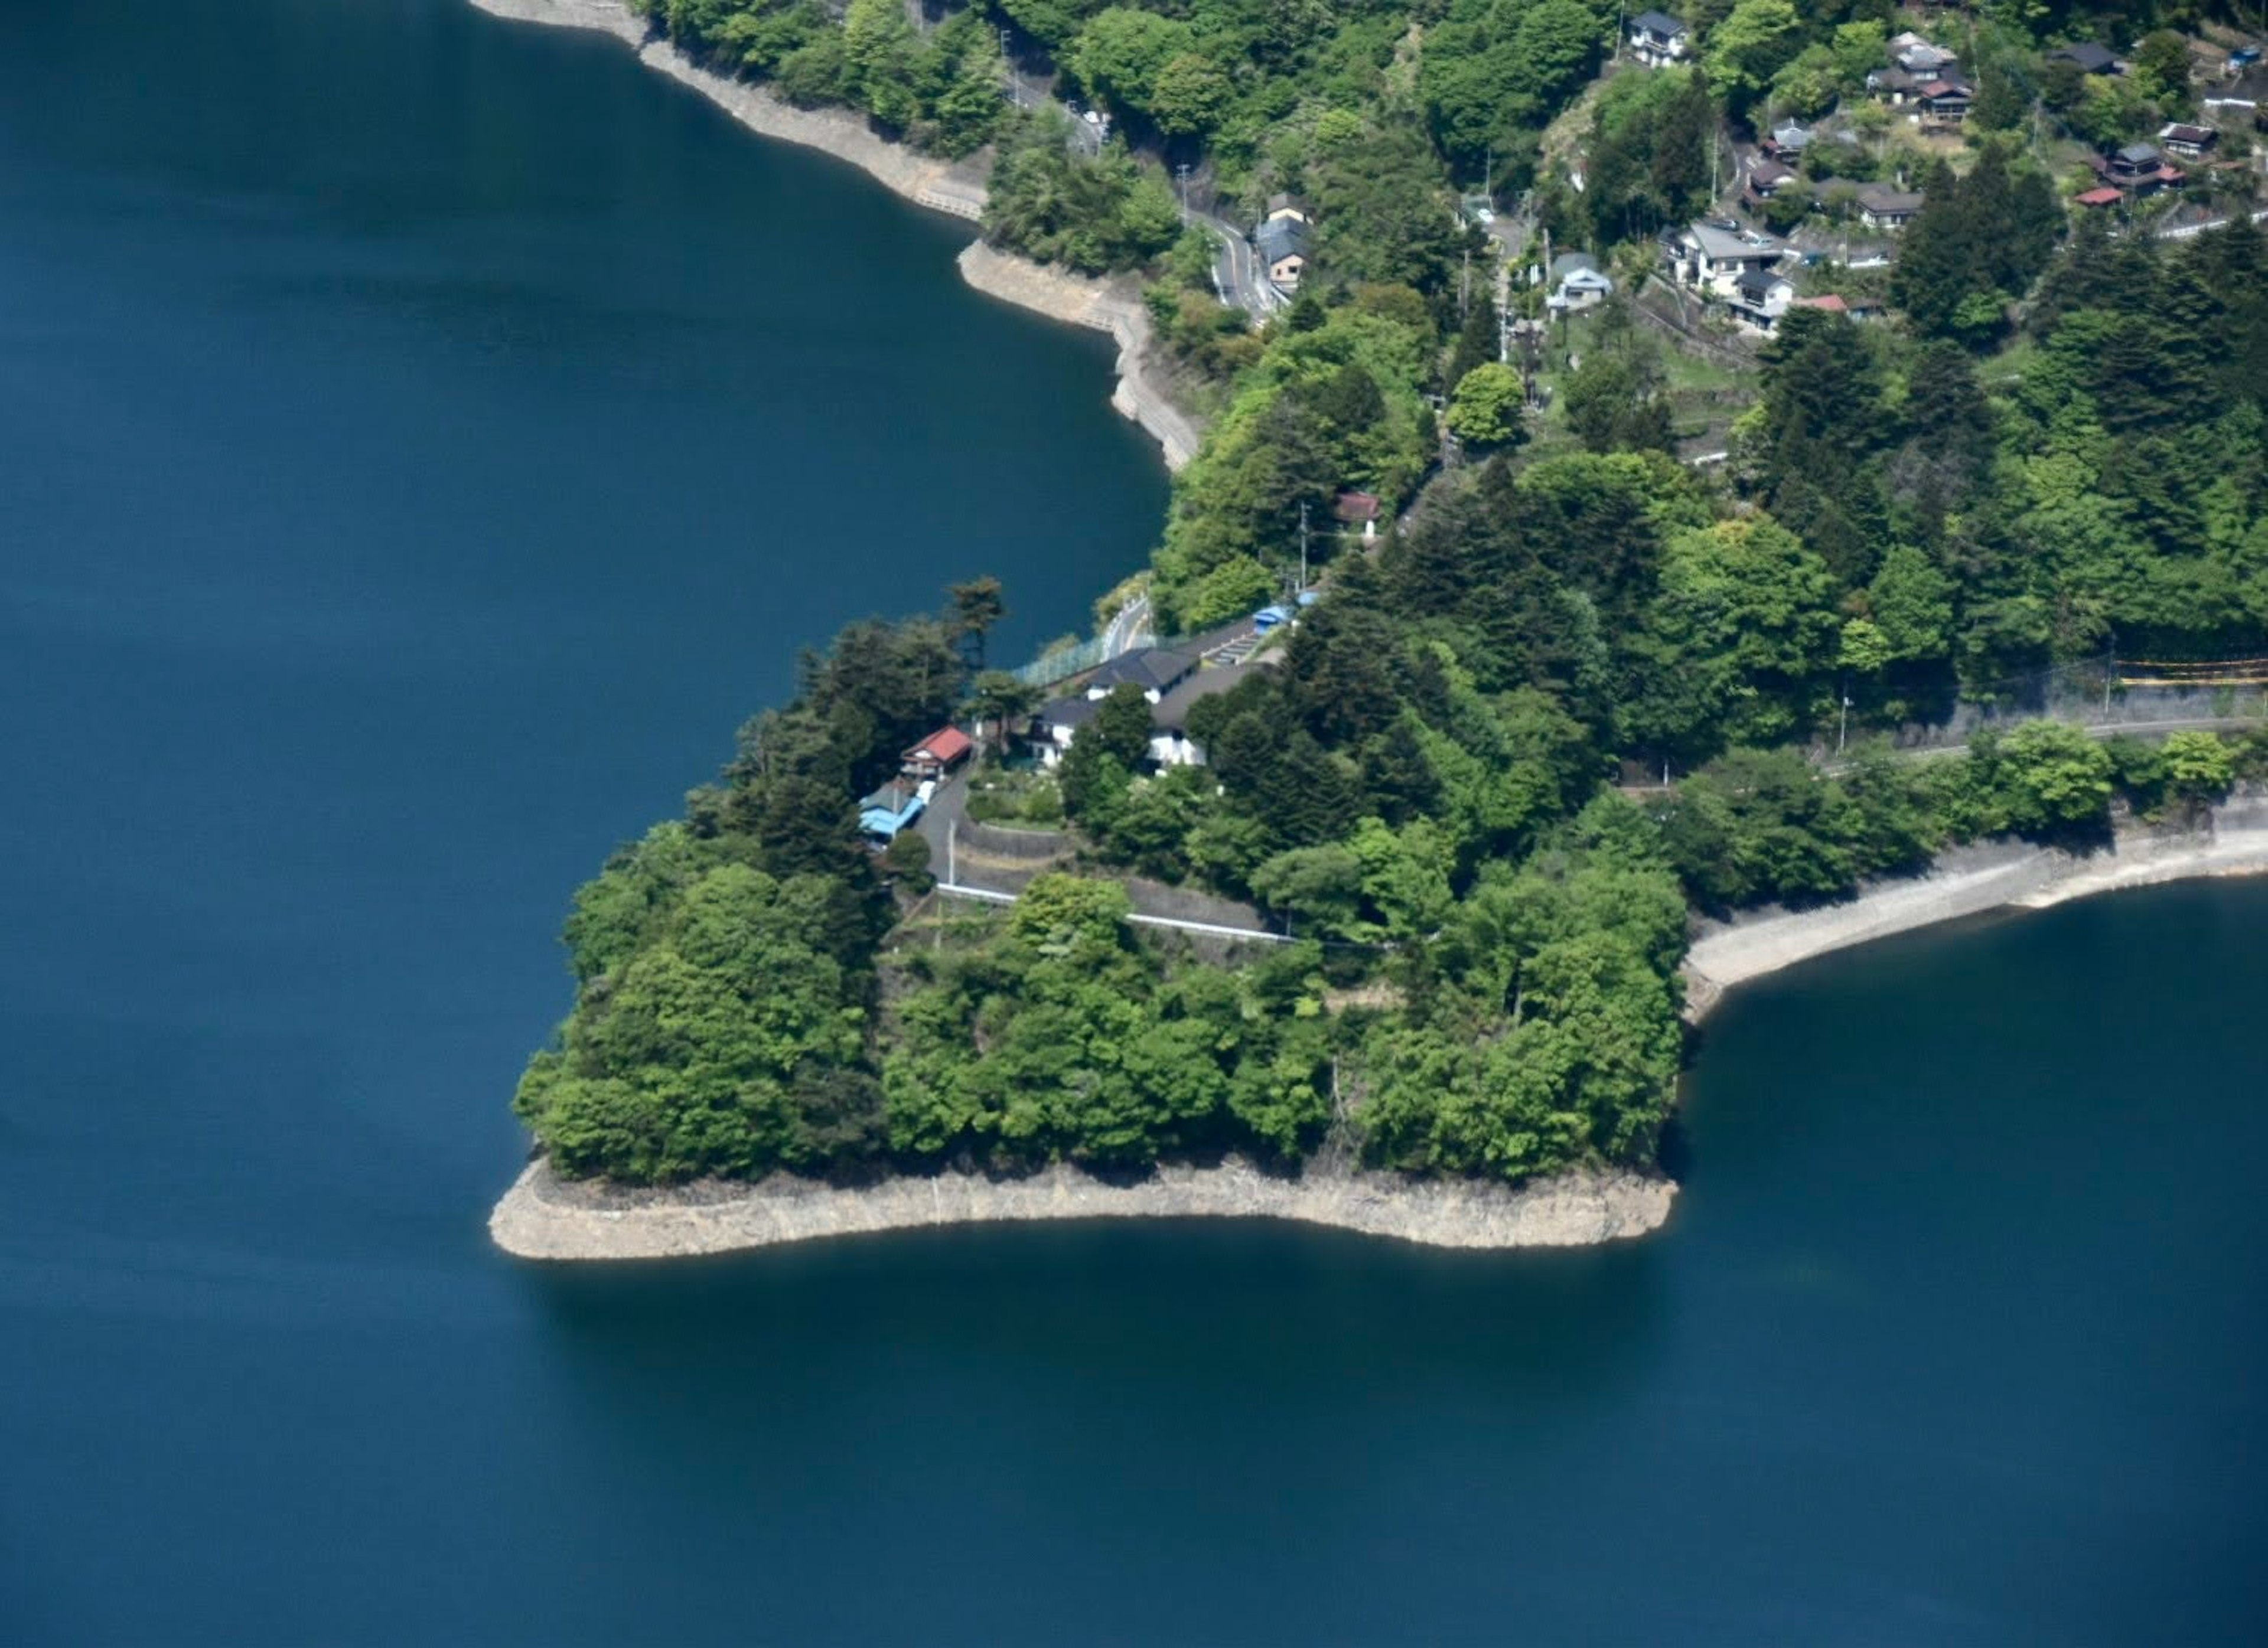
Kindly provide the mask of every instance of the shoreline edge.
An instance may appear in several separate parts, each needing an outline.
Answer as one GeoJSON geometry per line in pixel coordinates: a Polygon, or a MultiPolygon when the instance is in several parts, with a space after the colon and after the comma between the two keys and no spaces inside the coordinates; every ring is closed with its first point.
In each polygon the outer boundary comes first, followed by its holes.
{"type": "MultiPolygon", "coordinates": [[[[621,0],[468,0],[474,8],[499,19],[604,33],[627,45],[643,64],[707,98],[733,120],[757,135],[821,151],[853,166],[914,204],[974,223],[983,213],[988,193],[972,167],[923,155],[877,134],[860,114],[844,107],[799,108],[762,85],[706,70],[630,13],[621,0]]],[[[1192,421],[1170,401],[1152,366],[1152,319],[1133,281],[1085,276],[1000,251],[978,238],[956,260],[962,280],[978,292],[1055,320],[1107,333],[1117,345],[1112,407],[1158,442],[1168,471],[1178,471],[1196,455],[1201,436],[1192,421]]]]}
{"type": "Polygon", "coordinates": [[[1163,1165],[1141,1181],[1110,1184],[1063,1163],[1017,1178],[956,1172],[887,1178],[868,1187],[840,1188],[782,1174],[749,1186],[711,1181],[666,1189],[635,1189],[561,1180],[541,1157],[530,1162],[491,1212],[488,1229],[496,1246],[520,1259],[577,1262],[655,1259],[725,1253],[830,1238],[960,1225],[1171,1218],[1266,1218],[1317,1225],[1427,1246],[1475,1249],[1586,1247],[1648,1234],[1668,1220],[1676,1189],[1668,1179],[1625,1172],[1574,1172],[1516,1188],[1484,1181],[1402,1181],[1393,1174],[1349,1171],[1278,1178],[1233,1157],[1215,1166],[1163,1165]]]}
{"type": "MultiPolygon", "coordinates": [[[[1665,1176],[1580,1170],[1514,1188],[1482,1181],[1423,1181],[1371,1172],[1312,1173],[1296,1179],[1272,1176],[1233,1158],[1216,1166],[1161,1166],[1148,1180],[1110,1184],[1062,1163],[1020,1179],[950,1172],[843,1188],[782,1174],[749,1186],[713,1181],[660,1190],[560,1180],[541,1157],[530,1162],[491,1211],[487,1228],[495,1245],[519,1259],[557,1262],[630,1261],[727,1253],[829,1238],[950,1225],[1068,1219],[1247,1218],[1307,1223],[1428,1246],[1474,1249],[1595,1246],[1650,1234],[1668,1220],[1677,1187],[1665,1176]]],[[[2250,797],[2213,809],[2211,833],[2169,836],[2128,835],[2094,856],[2007,843],[1957,850],[1919,878],[1874,884],[1852,901],[1801,912],[1771,912],[1712,927],[1692,947],[1686,967],[1689,1020],[1697,1023],[1734,987],[1840,948],[1999,909],[2032,910],[2098,894],[2193,879],[2268,874],[2268,797],[2250,797]]]]}

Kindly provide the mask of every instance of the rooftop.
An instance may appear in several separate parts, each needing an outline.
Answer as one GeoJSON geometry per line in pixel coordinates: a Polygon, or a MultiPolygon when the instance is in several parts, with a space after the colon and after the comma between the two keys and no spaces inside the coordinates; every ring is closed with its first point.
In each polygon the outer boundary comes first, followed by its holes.
{"type": "Polygon", "coordinates": [[[1105,663],[1087,681],[1087,692],[1107,691],[1120,684],[1131,682],[1145,689],[1164,692],[1188,674],[1197,666],[1197,658],[1189,654],[1156,647],[1144,647],[1129,651],[1105,663]]]}
{"type": "Polygon", "coordinates": [[[1925,202],[1924,195],[1904,191],[1880,182],[1867,182],[1858,186],[1853,193],[1861,206],[1878,215],[1918,213],[1925,202]]]}
{"type": "Polygon", "coordinates": [[[909,760],[925,755],[934,761],[947,763],[959,760],[974,747],[972,740],[958,728],[947,725],[905,751],[903,758],[909,760]]]}
{"type": "Polygon", "coordinates": [[[1273,666],[1268,663],[1246,663],[1200,670],[1189,675],[1152,708],[1151,717],[1153,726],[1168,732],[1184,729],[1190,709],[1203,700],[1233,690],[1240,683],[1257,673],[1273,666]]]}
{"type": "Polygon", "coordinates": [[[1272,263],[1289,256],[1305,254],[1309,239],[1307,224],[1298,217],[1277,217],[1263,223],[1256,232],[1254,239],[1256,246],[1265,260],[1272,263]]]}
{"type": "Polygon", "coordinates": [[[2051,59],[2072,62],[2087,73],[2098,74],[2105,72],[2114,66],[2117,61],[2113,53],[2095,41],[2082,41],[2061,48],[2049,54],[2051,59]]]}
{"type": "Polygon", "coordinates": [[[1773,237],[1753,230],[1721,228],[1712,223],[1697,221],[1689,225],[1687,234],[1706,256],[1713,260],[1744,261],[1775,259],[1786,251],[1786,243],[1773,237]]]}
{"type": "Polygon", "coordinates": [[[1631,27],[1634,30],[1666,36],[1685,33],[1687,26],[1680,19],[1660,11],[1648,10],[1631,19],[1631,27]]]}

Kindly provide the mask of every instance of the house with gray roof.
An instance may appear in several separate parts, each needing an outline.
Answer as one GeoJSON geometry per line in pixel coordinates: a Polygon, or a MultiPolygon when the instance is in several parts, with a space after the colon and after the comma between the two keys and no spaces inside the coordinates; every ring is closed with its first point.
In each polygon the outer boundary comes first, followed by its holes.
{"type": "Polygon", "coordinates": [[[1272,286],[1287,294],[1296,291],[1307,261],[1311,227],[1303,217],[1284,214],[1263,221],[1254,232],[1253,244],[1272,286]]]}
{"type": "Polygon", "coordinates": [[[1628,20],[1626,38],[1631,55],[1647,66],[1659,68],[1685,60],[1692,45],[1689,29],[1683,20],[1660,11],[1648,10],[1628,20]]]}
{"type": "Polygon", "coordinates": [[[1743,273],[1773,269],[1788,252],[1786,241],[1727,220],[1698,220],[1665,237],[1664,251],[1672,277],[1680,283],[1705,295],[1729,301],[1734,296],[1735,283],[1743,273]]]}

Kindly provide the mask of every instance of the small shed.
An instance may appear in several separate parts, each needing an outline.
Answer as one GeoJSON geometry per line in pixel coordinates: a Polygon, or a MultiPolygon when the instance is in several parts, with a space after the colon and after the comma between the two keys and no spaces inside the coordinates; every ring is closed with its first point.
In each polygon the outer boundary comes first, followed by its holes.
{"type": "Polygon", "coordinates": [[[885,844],[919,818],[926,806],[932,786],[902,777],[887,783],[859,800],[860,828],[865,835],[885,844]]]}

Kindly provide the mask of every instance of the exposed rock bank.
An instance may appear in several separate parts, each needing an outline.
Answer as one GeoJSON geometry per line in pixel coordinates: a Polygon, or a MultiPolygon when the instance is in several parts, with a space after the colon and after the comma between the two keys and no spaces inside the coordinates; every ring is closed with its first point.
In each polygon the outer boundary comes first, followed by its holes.
{"type": "Polygon", "coordinates": [[[1693,945],[1686,962],[1689,1018],[1698,1022],[1730,988],[1824,953],[1914,929],[2007,908],[2034,909],[2100,893],[2195,878],[2268,873],[2268,798],[2247,797],[2214,808],[2206,831],[2171,835],[2139,831],[2122,833],[2109,850],[2084,856],[2014,842],[1955,850],[1924,876],[1873,883],[1851,901],[1798,913],[1770,909],[1712,926],[1693,945]]]}
{"type": "Polygon", "coordinates": [[[672,1190],[629,1190],[558,1179],[541,1159],[527,1167],[490,1214],[490,1231],[497,1246],[521,1258],[564,1261],[632,1260],[711,1254],[825,1238],[946,1225],[1064,1219],[1217,1217],[1285,1218],[1433,1246],[1474,1248],[1594,1245],[1648,1233],[1668,1219],[1675,1189],[1667,1180],[1631,1174],[1571,1173],[1516,1190],[1477,1182],[1408,1181],[1389,1175],[1351,1173],[1281,1181],[1233,1159],[1216,1168],[1167,1167],[1139,1184],[1106,1184],[1066,1166],[1005,1181],[960,1173],[895,1179],[864,1188],[836,1188],[782,1175],[752,1187],[711,1181],[672,1190]]]}
{"type": "MultiPolygon", "coordinates": [[[[630,46],[645,65],[696,91],[757,134],[821,151],[855,166],[898,195],[922,206],[973,221],[981,217],[987,197],[983,164],[952,163],[925,156],[881,136],[857,112],[839,107],[800,109],[764,87],[708,71],[649,29],[621,0],[469,0],[475,7],[502,18],[606,33],[630,46]]],[[[1198,437],[1191,423],[1162,394],[1148,361],[1150,320],[1133,283],[1083,277],[999,252],[979,242],[962,253],[959,267],[968,283],[986,294],[1057,320],[1111,333],[1119,345],[1113,407],[1159,440],[1168,468],[1178,469],[1195,454],[1198,437]]]]}

